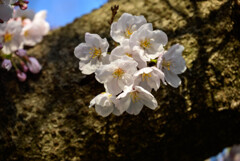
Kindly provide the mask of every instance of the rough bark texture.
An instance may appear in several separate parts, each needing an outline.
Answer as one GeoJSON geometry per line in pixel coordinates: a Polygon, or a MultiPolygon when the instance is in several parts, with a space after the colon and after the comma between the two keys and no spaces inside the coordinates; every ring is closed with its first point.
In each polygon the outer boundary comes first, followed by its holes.
{"type": "Polygon", "coordinates": [[[107,3],[99,9],[74,21],[73,23],[50,32],[41,43],[29,50],[29,54],[37,57],[43,65],[42,72],[36,76],[31,74],[25,84],[17,81],[14,71],[8,72],[0,69],[0,160],[35,160],[39,161],[44,160],[102,161],[111,160],[118,161],[122,160],[143,161],[157,160],[172,161],[200,161],[218,153],[225,147],[240,143],[240,113],[239,109],[240,103],[240,51],[239,32],[240,26],[239,9],[233,1],[221,0],[202,1],[176,0],[120,0],[107,3]],[[162,85],[158,92],[154,93],[160,106],[153,111],[145,107],[137,117],[125,114],[119,117],[112,116],[105,118],[97,116],[95,110],[87,108],[92,98],[104,90],[102,85],[95,80],[93,75],[85,76],[78,70],[78,59],[74,58],[73,50],[79,43],[84,42],[84,32],[97,33],[102,37],[106,37],[113,44],[109,36],[110,27],[107,22],[111,17],[110,7],[116,4],[120,5],[118,17],[125,12],[137,15],[144,15],[148,21],[153,24],[154,28],[164,30],[170,38],[167,48],[174,43],[179,43],[185,46],[183,55],[187,63],[188,70],[181,76],[182,84],[179,88],[175,89],[169,86],[162,85]]]}

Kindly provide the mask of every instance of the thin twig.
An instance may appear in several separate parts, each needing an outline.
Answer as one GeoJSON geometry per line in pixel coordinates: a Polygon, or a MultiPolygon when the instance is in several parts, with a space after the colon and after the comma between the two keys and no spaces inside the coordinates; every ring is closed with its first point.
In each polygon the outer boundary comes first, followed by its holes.
{"type": "Polygon", "coordinates": [[[107,22],[111,25],[112,24],[117,13],[119,8],[119,5],[115,5],[111,7],[112,15],[112,16],[110,21],[107,22]]]}

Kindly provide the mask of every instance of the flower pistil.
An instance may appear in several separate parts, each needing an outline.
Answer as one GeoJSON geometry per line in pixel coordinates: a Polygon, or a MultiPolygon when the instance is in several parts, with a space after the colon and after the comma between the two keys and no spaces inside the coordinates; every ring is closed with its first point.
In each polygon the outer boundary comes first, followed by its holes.
{"type": "Polygon", "coordinates": [[[126,38],[130,38],[130,36],[131,36],[133,32],[131,28],[132,27],[127,27],[129,28],[126,28],[125,32],[125,36],[126,38]]]}
{"type": "Polygon", "coordinates": [[[125,53],[126,56],[131,57],[132,57],[132,54],[128,53],[125,53]]]}
{"type": "Polygon", "coordinates": [[[116,78],[121,78],[122,76],[125,72],[120,68],[116,69],[115,69],[113,73],[113,77],[116,78]]]}
{"type": "Polygon", "coordinates": [[[7,43],[11,41],[12,39],[12,34],[11,34],[7,32],[6,33],[4,36],[4,42],[7,43]]]}
{"type": "Polygon", "coordinates": [[[150,74],[144,73],[142,75],[142,81],[146,81],[145,80],[147,81],[152,75],[149,73],[150,74]]]}
{"type": "Polygon", "coordinates": [[[133,91],[135,92],[131,92],[130,95],[133,103],[137,102],[139,100],[138,93],[137,91],[133,91]]]}
{"type": "Polygon", "coordinates": [[[169,61],[165,61],[167,60],[163,59],[162,64],[162,66],[168,69],[169,72],[170,70],[171,62],[169,61]]]}
{"type": "Polygon", "coordinates": [[[94,47],[90,49],[89,53],[91,54],[91,58],[93,58],[98,57],[102,54],[101,49],[94,47]]]}
{"type": "Polygon", "coordinates": [[[24,32],[24,36],[27,37],[29,36],[29,31],[27,30],[24,32]]]}
{"type": "Polygon", "coordinates": [[[150,39],[149,38],[145,38],[145,39],[140,41],[140,46],[144,49],[149,49],[151,46],[150,39]]]}

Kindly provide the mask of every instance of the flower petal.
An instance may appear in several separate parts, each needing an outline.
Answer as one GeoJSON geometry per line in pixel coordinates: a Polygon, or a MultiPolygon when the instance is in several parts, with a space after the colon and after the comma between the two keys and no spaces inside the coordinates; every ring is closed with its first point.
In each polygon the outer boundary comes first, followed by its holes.
{"type": "Polygon", "coordinates": [[[153,95],[149,92],[143,88],[139,86],[136,86],[135,88],[138,92],[139,90],[139,99],[142,104],[143,102],[143,104],[151,109],[155,109],[158,105],[157,101],[153,95]]]}
{"type": "Polygon", "coordinates": [[[120,116],[124,111],[121,112],[118,108],[114,107],[116,108],[114,108],[112,113],[117,116],[120,116]]]}
{"type": "Polygon", "coordinates": [[[119,96],[117,98],[118,101],[115,103],[116,108],[122,113],[128,109],[130,105],[131,101],[131,99],[129,95],[130,95],[129,93],[124,91],[123,93],[119,94],[119,96]]]}
{"type": "Polygon", "coordinates": [[[178,44],[173,44],[175,45],[171,46],[171,48],[163,55],[166,60],[171,60],[172,58],[173,57],[177,55],[182,55],[182,53],[184,49],[184,47],[183,46],[178,44]]]}
{"type": "Polygon", "coordinates": [[[88,75],[93,73],[98,69],[101,64],[102,63],[96,60],[98,59],[92,59],[89,61],[90,60],[84,61],[80,61],[79,64],[79,68],[82,72],[84,74],[88,75]]]}
{"type": "Polygon", "coordinates": [[[169,84],[173,87],[176,88],[181,84],[181,80],[178,76],[178,75],[172,72],[165,69],[163,69],[164,75],[165,73],[165,78],[168,83],[169,84]]]}
{"type": "Polygon", "coordinates": [[[92,47],[100,47],[101,42],[102,38],[98,35],[96,34],[91,34],[87,32],[85,35],[85,39],[86,43],[90,45],[90,43],[92,47]]]}
{"type": "Polygon", "coordinates": [[[104,86],[107,92],[112,94],[115,95],[120,94],[118,93],[122,92],[122,90],[119,85],[118,82],[118,80],[119,79],[116,78],[112,79],[112,80],[105,83],[104,82],[104,86]]]}
{"type": "Polygon", "coordinates": [[[4,21],[7,21],[12,17],[13,9],[10,5],[2,4],[0,4],[0,19],[4,21]]]}
{"type": "Polygon", "coordinates": [[[108,81],[111,81],[112,77],[113,79],[112,74],[114,70],[110,64],[106,65],[102,65],[100,68],[96,69],[95,73],[95,77],[97,80],[98,81],[101,83],[104,83],[108,81]]]}
{"type": "Polygon", "coordinates": [[[91,47],[89,46],[85,43],[82,43],[80,44],[76,47],[74,51],[74,55],[81,60],[85,61],[83,60],[88,60],[90,57],[91,56],[89,52],[91,47]]]}
{"type": "Polygon", "coordinates": [[[100,115],[104,117],[106,117],[112,113],[114,109],[114,108],[113,104],[112,106],[101,106],[96,104],[95,107],[96,112],[100,115]]]}
{"type": "Polygon", "coordinates": [[[136,102],[132,103],[134,102],[131,102],[129,108],[125,111],[130,114],[137,115],[139,114],[143,107],[143,104],[141,102],[137,101],[136,102]]]}
{"type": "Polygon", "coordinates": [[[153,33],[154,37],[153,35],[154,39],[154,41],[157,43],[162,44],[164,47],[166,45],[168,41],[168,37],[167,37],[166,33],[160,30],[155,30],[153,31],[154,35],[153,33]]]}

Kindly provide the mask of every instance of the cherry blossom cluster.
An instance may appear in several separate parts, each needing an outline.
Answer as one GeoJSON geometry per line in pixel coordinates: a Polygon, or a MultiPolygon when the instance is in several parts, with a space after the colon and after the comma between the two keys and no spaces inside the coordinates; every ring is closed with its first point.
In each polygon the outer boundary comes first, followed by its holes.
{"type": "Polygon", "coordinates": [[[206,161],[240,161],[240,145],[233,145],[235,146],[225,148],[224,150],[217,155],[205,160],[206,161]]]}
{"type": "Polygon", "coordinates": [[[28,8],[28,5],[29,1],[25,0],[0,0],[0,23],[2,23],[8,21],[11,17],[12,19],[13,13],[13,11],[15,6],[19,6],[20,9],[24,10],[28,8]]]}
{"type": "Polygon", "coordinates": [[[13,11],[13,17],[6,22],[0,24],[0,61],[2,60],[1,67],[9,71],[13,67],[15,68],[16,74],[18,78],[22,82],[26,80],[28,71],[35,74],[39,73],[42,68],[37,59],[33,57],[29,57],[24,49],[24,46],[33,46],[41,41],[44,35],[48,33],[50,29],[49,23],[45,20],[46,18],[46,11],[41,11],[35,14],[33,10],[22,10],[18,9],[13,11]]]}
{"type": "Polygon", "coordinates": [[[138,115],[142,109],[144,105],[154,110],[158,105],[157,101],[151,93],[153,88],[156,92],[159,88],[161,83],[170,85],[176,88],[182,83],[178,75],[182,73],[186,70],[185,60],[183,59],[182,54],[184,47],[178,44],[173,45],[169,50],[165,50],[164,47],[168,41],[167,35],[162,30],[153,30],[152,24],[147,22],[144,16],[134,16],[125,12],[117,22],[112,23],[110,34],[113,40],[120,44],[110,52],[108,52],[109,44],[106,38],[102,39],[99,35],[95,34],[85,33],[85,39],[86,43],[80,43],[75,49],[74,53],[77,58],[80,59],[79,68],[83,74],[89,75],[90,74],[95,73],[96,80],[104,85],[106,91],[98,95],[90,101],[90,107],[95,106],[95,109],[98,114],[105,117],[112,113],[117,116],[126,111],[128,114],[138,115]]]}

